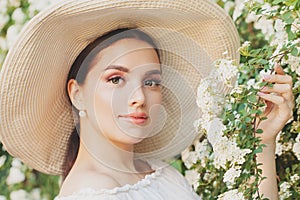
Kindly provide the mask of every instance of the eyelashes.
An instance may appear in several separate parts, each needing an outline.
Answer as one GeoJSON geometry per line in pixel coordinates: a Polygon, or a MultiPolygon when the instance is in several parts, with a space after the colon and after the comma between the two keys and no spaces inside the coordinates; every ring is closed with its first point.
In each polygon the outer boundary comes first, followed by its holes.
{"type": "Polygon", "coordinates": [[[120,76],[114,76],[110,78],[109,77],[108,82],[110,82],[115,85],[117,85],[122,84],[120,83],[125,81],[124,78],[123,78],[120,76]]]}
{"type": "Polygon", "coordinates": [[[154,87],[160,86],[161,84],[161,80],[157,79],[147,79],[149,80],[145,80],[144,83],[145,86],[154,87]]]}
{"type": "MultiPolygon", "coordinates": [[[[143,86],[152,88],[161,86],[161,80],[156,78],[149,78],[151,79],[147,79],[143,81],[143,86]]],[[[121,85],[125,83],[125,78],[121,77],[123,76],[118,75],[117,76],[113,76],[107,79],[107,82],[109,82],[114,85],[121,85]]]]}

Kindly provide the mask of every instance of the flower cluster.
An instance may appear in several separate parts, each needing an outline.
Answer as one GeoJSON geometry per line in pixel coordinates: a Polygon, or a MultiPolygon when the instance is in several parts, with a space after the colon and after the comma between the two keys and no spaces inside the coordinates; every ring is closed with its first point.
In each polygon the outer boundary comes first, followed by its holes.
{"type": "MultiPolygon", "coordinates": [[[[201,179],[202,177],[206,182],[215,179],[216,175],[212,171],[206,170],[208,163],[212,165],[215,171],[221,170],[224,172],[223,183],[226,184],[228,189],[234,189],[228,191],[222,195],[219,195],[219,199],[227,199],[228,194],[232,196],[232,193],[238,190],[232,188],[236,178],[240,177],[243,163],[244,164],[246,155],[252,152],[252,150],[248,148],[243,149],[239,147],[236,141],[238,135],[225,135],[224,132],[227,128],[224,124],[222,119],[220,116],[226,103],[224,91],[228,88],[232,87],[232,80],[237,76],[238,68],[231,59],[222,59],[216,61],[214,67],[209,76],[206,77],[200,81],[197,94],[197,103],[200,109],[201,109],[202,117],[194,123],[200,133],[205,133],[207,139],[200,140],[196,140],[192,148],[186,149],[182,154],[182,159],[187,169],[185,173],[186,178],[196,191],[200,185],[201,179]]],[[[235,199],[244,199],[243,193],[236,192],[236,195],[233,195],[235,199]]],[[[236,86],[235,91],[240,90],[236,86]]]]}
{"type": "Polygon", "coordinates": [[[8,50],[14,43],[23,26],[27,23],[26,22],[40,11],[45,8],[52,3],[56,0],[41,0],[43,1],[35,0],[30,0],[26,1],[18,0],[2,0],[0,3],[0,60],[0,66],[4,59],[6,54],[8,50]]]}
{"type": "Polygon", "coordinates": [[[294,118],[288,122],[276,139],[276,157],[278,180],[280,180],[278,185],[280,199],[300,199],[300,182],[299,178],[300,170],[300,75],[300,18],[299,14],[300,2],[291,0],[266,1],[268,0],[244,0],[226,1],[216,0],[232,16],[236,23],[243,43],[239,50],[241,54],[241,65],[237,68],[233,67],[231,60],[222,60],[215,63],[223,66],[227,65],[232,67],[220,71],[217,64],[212,78],[207,76],[199,83],[197,103],[203,113],[203,117],[194,123],[199,132],[199,136],[192,146],[185,150],[182,154],[182,160],[186,169],[186,177],[195,190],[205,199],[261,199],[256,189],[261,179],[254,157],[263,147],[254,135],[253,115],[261,114],[265,107],[258,101],[256,93],[263,85],[262,76],[272,73],[272,68],[276,62],[282,65],[285,72],[292,76],[294,85],[293,89],[295,100],[294,118]],[[227,74],[235,74],[238,69],[238,79],[230,94],[224,97],[219,89],[221,84],[227,86],[231,83],[225,78],[227,74]]]}
{"type": "MultiPolygon", "coordinates": [[[[0,186],[0,200],[4,200],[8,199],[15,200],[42,200],[53,199],[58,191],[58,185],[59,177],[51,177],[37,172],[23,164],[19,159],[13,158],[2,148],[2,144],[0,142],[0,182],[2,183],[0,186]]],[[[29,19],[31,18],[43,9],[48,8],[46,7],[55,1],[53,0],[1,0],[0,3],[0,68],[8,51],[14,43],[23,26],[25,26],[29,19]]]]}

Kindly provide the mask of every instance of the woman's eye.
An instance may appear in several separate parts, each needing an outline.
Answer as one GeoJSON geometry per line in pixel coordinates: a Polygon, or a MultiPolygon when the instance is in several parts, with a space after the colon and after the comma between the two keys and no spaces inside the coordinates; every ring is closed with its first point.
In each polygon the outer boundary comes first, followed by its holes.
{"type": "Polygon", "coordinates": [[[109,79],[108,80],[108,81],[114,84],[120,84],[121,80],[122,81],[124,80],[119,76],[115,76],[117,77],[113,77],[109,79]]]}
{"type": "Polygon", "coordinates": [[[146,80],[144,83],[145,87],[146,86],[152,87],[159,86],[161,82],[160,80],[146,80]]]}

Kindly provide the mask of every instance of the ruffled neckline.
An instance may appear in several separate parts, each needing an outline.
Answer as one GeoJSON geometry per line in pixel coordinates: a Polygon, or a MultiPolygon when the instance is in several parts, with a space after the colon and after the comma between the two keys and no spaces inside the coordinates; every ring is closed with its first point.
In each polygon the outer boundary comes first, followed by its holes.
{"type": "Polygon", "coordinates": [[[152,182],[161,175],[161,172],[163,167],[156,163],[156,160],[147,160],[144,162],[147,162],[150,166],[151,168],[154,172],[151,173],[146,175],[140,180],[133,184],[127,184],[110,189],[94,189],[89,187],[81,189],[78,191],[73,193],[73,194],[66,196],[58,196],[55,198],[61,199],[68,198],[73,196],[77,196],[83,193],[86,194],[91,194],[91,193],[96,195],[99,194],[114,194],[124,192],[126,192],[130,190],[138,190],[151,184],[151,182],[152,182]]]}

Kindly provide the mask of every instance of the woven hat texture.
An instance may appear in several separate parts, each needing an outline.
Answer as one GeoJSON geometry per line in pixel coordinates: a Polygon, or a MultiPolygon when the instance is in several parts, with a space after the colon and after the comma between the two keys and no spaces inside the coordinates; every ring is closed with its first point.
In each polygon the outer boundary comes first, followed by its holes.
{"type": "MultiPolygon", "coordinates": [[[[110,31],[120,28],[136,28],[142,30],[153,38],[159,49],[161,62],[163,67],[163,78],[165,82],[164,99],[163,103],[167,117],[167,121],[162,129],[152,137],[146,139],[135,146],[135,151],[139,157],[147,159],[152,158],[165,159],[177,155],[192,142],[196,134],[193,125],[194,120],[200,117],[194,98],[199,81],[209,73],[215,60],[227,57],[238,60],[239,37],[231,19],[219,6],[210,0],[110,0],[68,0],[61,1],[38,14],[23,29],[16,43],[9,51],[0,74],[0,138],[8,152],[17,157],[30,166],[42,172],[50,174],[62,174],[68,139],[74,127],[74,122],[71,106],[67,96],[65,87],[68,73],[72,64],[81,51],[91,42],[100,36],[110,31]],[[227,51],[227,55],[222,54],[227,51]]],[[[229,90],[224,87],[224,93],[229,90]]]]}

